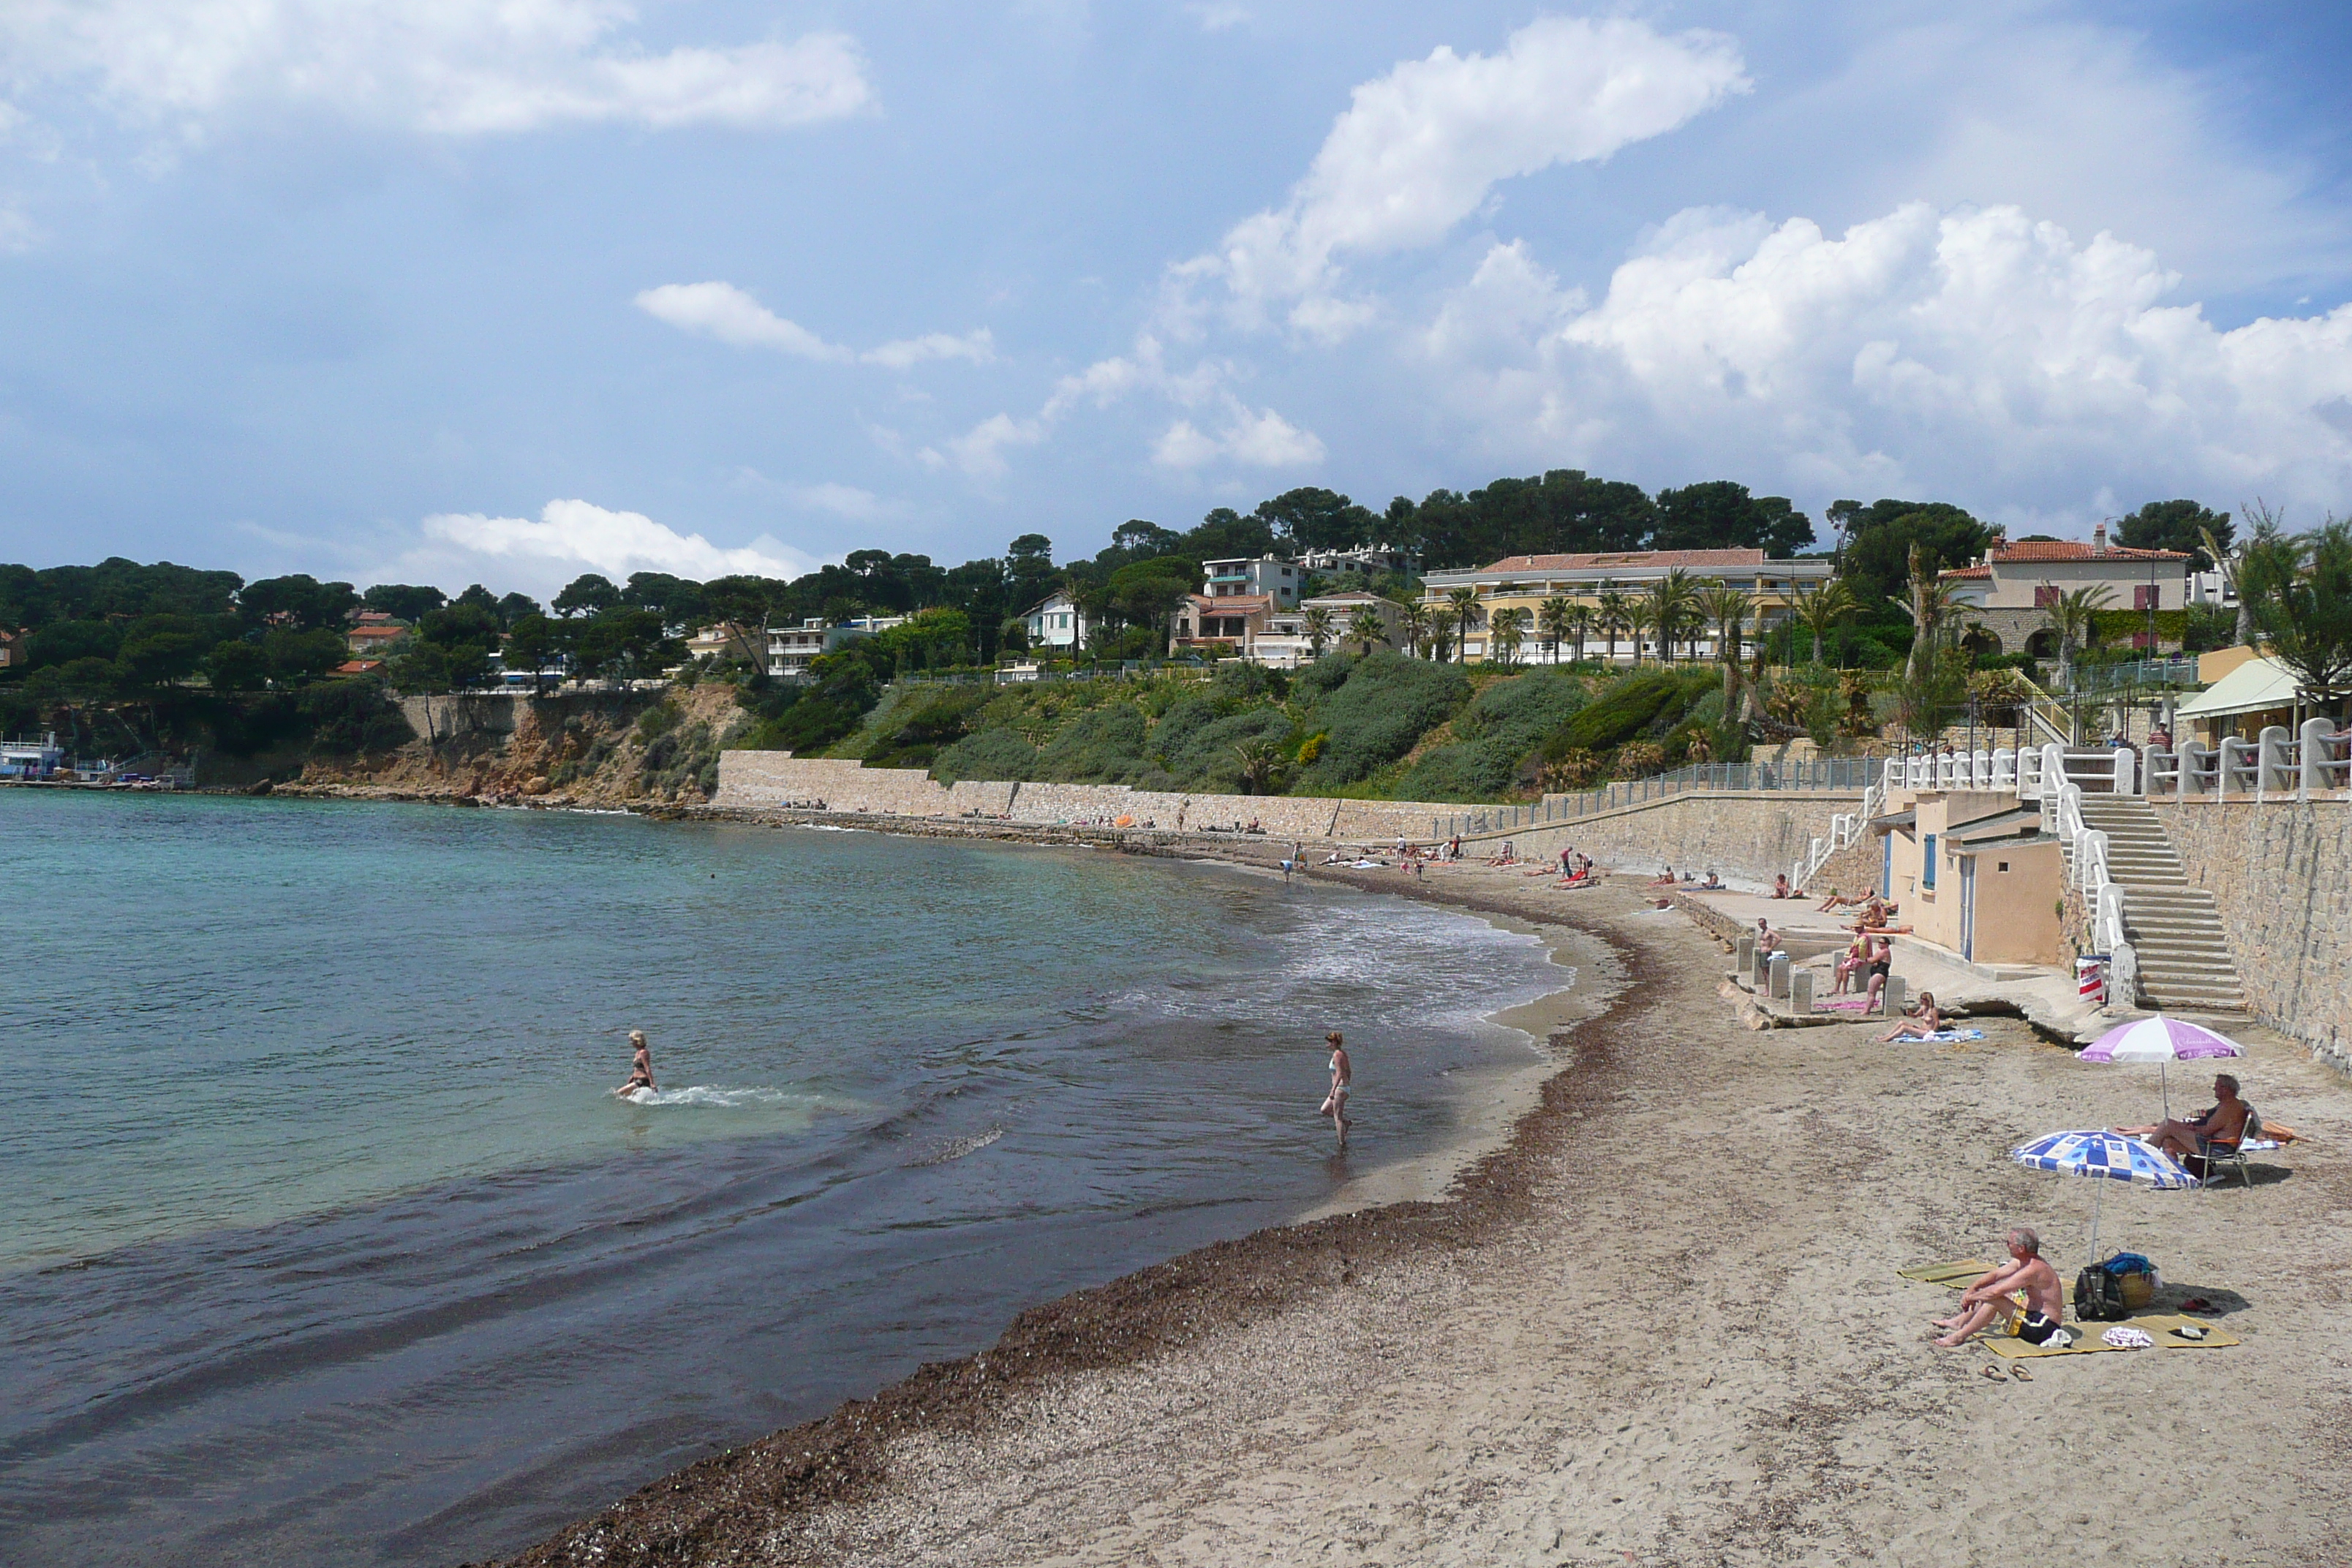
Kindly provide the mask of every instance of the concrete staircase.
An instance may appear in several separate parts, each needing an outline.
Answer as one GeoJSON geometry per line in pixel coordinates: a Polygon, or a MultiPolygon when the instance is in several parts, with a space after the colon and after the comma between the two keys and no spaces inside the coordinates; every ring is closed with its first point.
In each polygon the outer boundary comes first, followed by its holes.
{"type": "Polygon", "coordinates": [[[2140,797],[2085,794],[2080,800],[2084,825],[2107,836],[2107,874],[2122,889],[2125,932],[2138,959],[2140,1003],[2169,1012],[2245,1013],[2248,1008],[2211,894],[2189,886],[2177,854],[2150,806],[2140,797]]]}

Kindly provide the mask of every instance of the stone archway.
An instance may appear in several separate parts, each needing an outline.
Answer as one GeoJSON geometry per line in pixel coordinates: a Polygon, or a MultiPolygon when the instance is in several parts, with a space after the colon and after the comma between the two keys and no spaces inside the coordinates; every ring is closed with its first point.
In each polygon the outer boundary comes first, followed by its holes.
{"type": "Polygon", "coordinates": [[[2001,656],[2005,650],[2000,637],[1989,627],[1979,622],[1971,624],[1959,638],[1960,646],[1979,661],[2001,656]]]}
{"type": "Polygon", "coordinates": [[[2032,633],[2027,639],[2025,650],[2030,657],[2038,659],[2056,658],[2059,651],[2059,639],[2054,630],[2044,628],[2032,633]]]}

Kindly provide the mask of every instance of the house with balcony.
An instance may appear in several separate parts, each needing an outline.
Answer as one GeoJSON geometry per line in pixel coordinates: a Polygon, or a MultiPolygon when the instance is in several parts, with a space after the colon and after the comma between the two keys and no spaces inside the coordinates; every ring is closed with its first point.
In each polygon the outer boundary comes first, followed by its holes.
{"type": "Polygon", "coordinates": [[[698,628],[685,640],[688,659],[716,663],[732,660],[757,668],[763,662],[760,634],[737,623],[725,621],[698,628]]]}
{"type": "Polygon", "coordinates": [[[856,638],[872,635],[872,619],[834,625],[818,616],[806,618],[796,626],[770,626],[764,629],[764,668],[772,678],[799,681],[810,679],[812,661],[856,638]]]}
{"type": "Polygon", "coordinates": [[[1382,574],[1412,574],[1420,570],[1420,557],[1410,550],[1377,543],[1353,547],[1307,552],[1297,563],[1307,572],[1322,574],[1356,574],[1369,576],[1382,574]]]}
{"type": "Polygon", "coordinates": [[[1201,595],[1213,599],[1264,597],[1276,609],[1297,608],[1306,573],[1305,567],[1270,553],[1259,557],[1203,562],[1204,583],[1201,595]]]}
{"type": "Polygon", "coordinates": [[[1084,611],[1066,590],[1057,590],[1030,608],[1024,616],[1031,651],[1071,654],[1082,649],[1095,628],[1084,611]]]}
{"type": "MultiPolygon", "coordinates": [[[[1484,662],[1489,648],[1488,628],[1496,611],[1513,607],[1526,612],[1519,662],[1550,662],[1555,654],[1536,631],[1538,612],[1545,600],[1558,596],[1598,610],[1604,595],[1645,595],[1672,571],[1681,570],[1699,591],[1726,586],[1748,594],[1758,606],[1748,635],[1768,634],[1788,621],[1800,596],[1824,588],[1835,573],[1828,558],[1768,559],[1760,547],[1723,549],[1612,552],[1511,556],[1482,568],[1429,573],[1423,578],[1423,605],[1435,619],[1451,618],[1450,594],[1464,586],[1475,591],[1480,614],[1461,647],[1465,662],[1484,662]]],[[[1585,657],[1615,660],[1656,655],[1654,632],[1636,642],[1622,630],[1613,637],[1599,632],[1587,640],[1585,657]]],[[[1712,657],[1714,638],[1711,626],[1695,638],[1700,657],[1712,657]]],[[[1562,661],[1574,658],[1573,646],[1562,645],[1556,657],[1562,661]]]]}
{"type": "Polygon", "coordinates": [[[1303,599],[1295,610],[1268,612],[1265,631],[1249,636],[1239,650],[1245,658],[1272,667],[1294,669],[1312,661],[1318,656],[1305,628],[1307,614],[1320,608],[1328,616],[1329,629],[1325,649],[1342,647],[1356,652],[1360,647],[1350,629],[1360,608],[1369,605],[1380,619],[1382,629],[1379,646],[1393,648],[1402,644],[1404,609],[1394,601],[1365,591],[1350,591],[1303,599]]]}
{"type": "MultiPolygon", "coordinates": [[[[2091,542],[2024,541],[2012,544],[1999,533],[1977,563],[1942,573],[1942,580],[1953,586],[1969,628],[1979,626],[1996,642],[1992,653],[2025,652],[2040,658],[2056,656],[2058,638],[2049,624],[2048,610],[2063,595],[2086,587],[2105,590],[2105,609],[2156,614],[2184,609],[2194,601],[2193,558],[2189,553],[2111,545],[2105,523],[2095,526],[2091,542]]],[[[2132,634],[2132,645],[2151,653],[2179,648],[2180,639],[2152,624],[2132,634]]]]}

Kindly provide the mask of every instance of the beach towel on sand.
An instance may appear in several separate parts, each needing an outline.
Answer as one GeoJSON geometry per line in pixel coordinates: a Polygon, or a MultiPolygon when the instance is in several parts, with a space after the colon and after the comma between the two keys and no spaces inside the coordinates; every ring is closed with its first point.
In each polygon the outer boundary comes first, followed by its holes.
{"type": "Polygon", "coordinates": [[[1950,1043],[1982,1039],[1986,1037],[1984,1032],[1979,1029],[1941,1030],[1923,1037],[1913,1037],[1917,1043],[1950,1043]]]}
{"type": "MultiPolygon", "coordinates": [[[[2243,1342],[2224,1328],[2192,1318],[2168,1314],[2144,1314],[2108,1327],[2135,1329],[2147,1335],[2156,1350],[2233,1347],[2243,1342]],[[2191,1327],[2203,1330],[2202,1338],[2187,1338],[2178,1331],[2191,1327]]],[[[2091,1331],[2092,1326],[2072,1323],[2065,1325],[2074,1342],[2062,1349],[2053,1344],[2037,1345],[1992,1329],[1982,1337],[1983,1345],[1996,1354],[2011,1360],[2059,1355],[2079,1355],[2117,1351],[2124,1348],[2105,1342],[2101,1333],[2091,1331]]]]}

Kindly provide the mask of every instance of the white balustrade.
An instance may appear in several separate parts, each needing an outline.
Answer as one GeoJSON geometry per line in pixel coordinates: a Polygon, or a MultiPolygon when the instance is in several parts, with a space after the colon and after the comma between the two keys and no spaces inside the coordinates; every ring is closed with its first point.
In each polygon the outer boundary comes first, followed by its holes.
{"type": "Polygon", "coordinates": [[[2308,799],[2330,790],[2352,789],[2352,731],[2338,731],[2331,721],[2321,717],[2306,720],[2300,729],[2297,790],[2298,798],[2308,799]]]}

